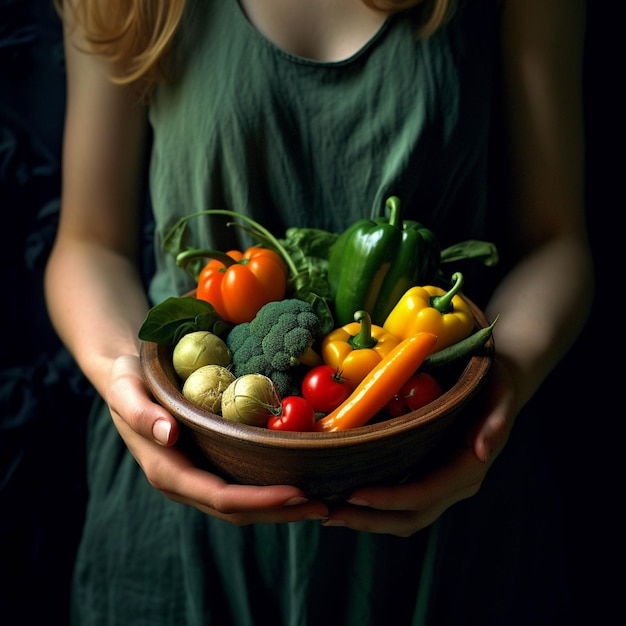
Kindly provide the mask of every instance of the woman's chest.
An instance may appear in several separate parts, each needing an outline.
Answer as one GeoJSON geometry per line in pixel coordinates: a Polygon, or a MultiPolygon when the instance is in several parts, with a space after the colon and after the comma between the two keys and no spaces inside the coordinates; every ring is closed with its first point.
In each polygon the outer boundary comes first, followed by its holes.
{"type": "Polygon", "coordinates": [[[256,0],[238,0],[242,10],[249,22],[267,39],[283,50],[297,56],[317,61],[331,62],[344,60],[354,55],[370,41],[382,26],[387,16],[385,13],[374,11],[359,0],[256,0]]]}

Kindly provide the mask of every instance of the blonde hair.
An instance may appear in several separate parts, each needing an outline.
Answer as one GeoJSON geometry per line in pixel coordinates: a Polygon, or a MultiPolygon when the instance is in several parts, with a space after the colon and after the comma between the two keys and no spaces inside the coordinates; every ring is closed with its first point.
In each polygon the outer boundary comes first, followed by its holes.
{"type": "MultiPolygon", "coordinates": [[[[64,0],[53,0],[59,12],[63,11],[62,3],[69,5],[69,11],[64,12],[64,17],[69,20],[70,27],[79,26],[83,31],[87,42],[93,52],[109,59],[117,69],[112,79],[116,83],[134,85],[144,99],[148,98],[155,84],[168,80],[168,65],[176,34],[187,0],[64,0]]],[[[418,36],[425,37],[430,36],[449,19],[456,6],[456,0],[361,0],[368,6],[376,10],[396,12],[415,8],[418,13],[418,36]]]]}

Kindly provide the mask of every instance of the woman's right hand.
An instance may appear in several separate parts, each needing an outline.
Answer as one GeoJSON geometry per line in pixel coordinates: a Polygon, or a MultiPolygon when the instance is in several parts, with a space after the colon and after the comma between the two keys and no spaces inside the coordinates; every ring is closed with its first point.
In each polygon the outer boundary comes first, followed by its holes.
{"type": "Polygon", "coordinates": [[[151,399],[142,378],[139,358],[132,355],[119,357],[112,366],[106,397],[115,426],[132,454],[144,472],[149,483],[170,500],[194,507],[208,515],[239,525],[262,523],[294,522],[309,519],[325,519],[328,515],[328,507],[321,501],[306,501],[305,494],[298,488],[291,486],[257,486],[232,484],[211,473],[200,468],[175,445],[179,434],[178,424],[172,415],[151,399]]]}

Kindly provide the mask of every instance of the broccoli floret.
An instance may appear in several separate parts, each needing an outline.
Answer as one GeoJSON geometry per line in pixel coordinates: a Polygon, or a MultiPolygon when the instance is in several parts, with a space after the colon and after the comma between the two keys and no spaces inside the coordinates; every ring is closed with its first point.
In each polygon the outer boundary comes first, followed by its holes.
{"type": "Polygon", "coordinates": [[[231,352],[237,351],[242,347],[244,343],[250,336],[250,322],[246,322],[234,326],[227,335],[226,342],[231,352]]]}
{"type": "Polygon", "coordinates": [[[264,354],[260,353],[253,356],[243,364],[235,368],[235,375],[239,376],[247,374],[259,373],[268,376],[271,374],[271,368],[264,354]]]}
{"type": "Polygon", "coordinates": [[[233,356],[233,361],[234,369],[233,373],[237,376],[249,373],[253,373],[256,370],[250,370],[251,365],[245,367],[245,371],[243,371],[243,366],[253,360],[257,366],[262,362],[265,369],[266,365],[264,364],[265,358],[263,351],[261,338],[251,334],[249,330],[249,324],[245,324],[247,328],[241,330],[240,332],[234,333],[235,330],[244,324],[240,324],[232,329],[226,339],[226,343],[233,356]],[[238,355],[237,359],[234,359],[234,354],[238,355]]]}
{"type": "Polygon", "coordinates": [[[281,397],[286,397],[292,395],[297,395],[299,390],[298,386],[295,382],[291,372],[286,371],[273,370],[267,374],[266,374],[274,383],[279,391],[281,397]]]}
{"type": "Polygon", "coordinates": [[[309,303],[298,299],[288,299],[266,304],[249,324],[241,324],[234,327],[225,340],[232,353],[233,372],[236,376],[256,372],[266,375],[274,381],[283,396],[293,393],[292,369],[300,363],[300,358],[311,346],[321,332],[320,320],[309,303]]]}
{"type": "Polygon", "coordinates": [[[251,322],[251,333],[255,332],[255,328],[268,328],[266,317],[271,316],[273,322],[269,329],[262,339],[262,347],[273,369],[280,371],[286,371],[300,363],[300,358],[310,347],[320,332],[320,323],[310,304],[304,301],[296,299],[288,299],[268,305],[260,310],[255,319],[260,318],[258,327],[254,322],[251,322]]]}
{"type": "Polygon", "coordinates": [[[264,353],[271,357],[270,362],[272,368],[280,371],[284,371],[299,364],[301,355],[311,346],[312,340],[312,336],[308,329],[301,327],[291,327],[291,320],[287,320],[284,325],[287,329],[277,335],[269,333],[262,341],[262,346],[264,353]]]}
{"type": "MultiPolygon", "coordinates": [[[[268,303],[262,307],[254,318],[250,323],[250,332],[262,338],[266,336],[271,331],[272,327],[276,324],[277,320],[285,311],[282,301],[277,301],[268,303]]],[[[295,306],[293,310],[295,311],[295,306]]]]}

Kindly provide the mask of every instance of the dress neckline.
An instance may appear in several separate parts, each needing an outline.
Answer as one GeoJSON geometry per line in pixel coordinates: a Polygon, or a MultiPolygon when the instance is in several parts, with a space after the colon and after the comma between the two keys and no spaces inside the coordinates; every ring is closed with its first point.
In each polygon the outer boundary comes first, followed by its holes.
{"type": "Polygon", "coordinates": [[[264,46],[268,47],[280,56],[292,62],[308,65],[323,67],[339,67],[351,64],[367,52],[382,36],[387,29],[394,15],[390,14],[384,21],[379,28],[370,39],[365,42],[362,47],[349,56],[342,59],[326,61],[299,55],[285,49],[262,33],[247,17],[240,3],[240,0],[233,0],[234,7],[239,19],[244,23],[244,27],[250,31],[252,36],[261,42],[264,46]]]}

